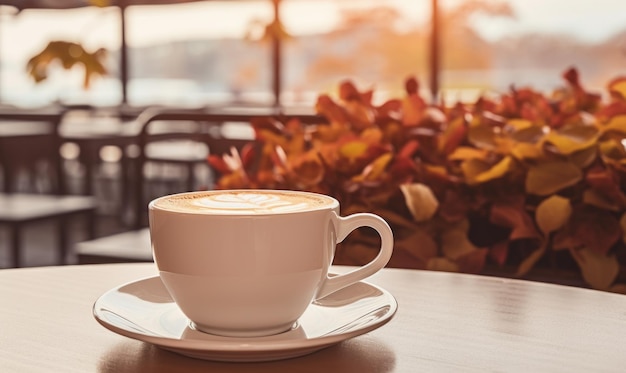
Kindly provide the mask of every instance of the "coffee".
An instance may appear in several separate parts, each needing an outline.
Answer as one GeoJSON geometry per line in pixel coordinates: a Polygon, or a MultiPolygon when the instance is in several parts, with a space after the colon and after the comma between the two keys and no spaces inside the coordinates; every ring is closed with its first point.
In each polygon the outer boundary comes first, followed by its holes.
{"type": "Polygon", "coordinates": [[[273,214],[288,213],[314,210],[331,206],[336,203],[334,199],[321,195],[301,192],[258,190],[253,191],[247,190],[233,190],[231,191],[211,191],[196,193],[181,194],[163,197],[156,200],[154,206],[159,209],[180,212],[212,214],[273,214]]]}

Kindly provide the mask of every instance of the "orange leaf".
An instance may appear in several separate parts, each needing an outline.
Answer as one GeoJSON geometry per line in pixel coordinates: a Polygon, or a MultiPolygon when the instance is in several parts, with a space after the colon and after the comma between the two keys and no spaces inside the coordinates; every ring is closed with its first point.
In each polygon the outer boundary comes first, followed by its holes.
{"type": "Polygon", "coordinates": [[[467,128],[466,123],[463,117],[460,117],[453,120],[448,126],[440,139],[439,148],[444,154],[449,154],[457,149],[464,140],[467,132],[467,128]]]}

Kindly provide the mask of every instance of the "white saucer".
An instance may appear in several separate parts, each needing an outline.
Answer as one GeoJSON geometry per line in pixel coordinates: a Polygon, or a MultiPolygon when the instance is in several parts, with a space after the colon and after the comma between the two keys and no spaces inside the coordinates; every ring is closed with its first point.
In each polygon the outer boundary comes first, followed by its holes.
{"type": "Polygon", "coordinates": [[[265,361],[289,358],[308,354],[371,331],[387,323],[394,315],[397,309],[397,303],[394,297],[382,288],[363,282],[354,284],[313,303],[290,331],[271,336],[247,338],[238,338],[218,336],[201,332],[192,328],[189,321],[174,302],[158,276],[155,276],[126,284],[108,291],[94,303],[93,314],[97,321],[106,328],[121,335],[143,341],[180,354],[201,359],[223,361],[265,361]]]}

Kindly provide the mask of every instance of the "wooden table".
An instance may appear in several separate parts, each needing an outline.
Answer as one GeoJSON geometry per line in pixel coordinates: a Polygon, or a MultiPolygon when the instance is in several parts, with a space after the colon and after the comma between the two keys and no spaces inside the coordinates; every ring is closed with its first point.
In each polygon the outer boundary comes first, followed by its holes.
{"type": "MultiPolygon", "coordinates": [[[[626,368],[626,296],[577,288],[489,277],[412,270],[386,269],[371,278],[370,282],[386,289],[397,298],[399,309],[394,319],[377,330],[304,357],[265,363],[220,363],[188,358],[114,333],[100,326],[91,315],[92,304],[105,291],[124,283],[156,274],[154,264],[112,264],[0,270],[0,367],[3,372],[197,372],[453,372],[464,371],[533,372],[623,372],[626,368]]],[[[347,267],[334,267],[333,272],[345,271],[347,267]]]]}

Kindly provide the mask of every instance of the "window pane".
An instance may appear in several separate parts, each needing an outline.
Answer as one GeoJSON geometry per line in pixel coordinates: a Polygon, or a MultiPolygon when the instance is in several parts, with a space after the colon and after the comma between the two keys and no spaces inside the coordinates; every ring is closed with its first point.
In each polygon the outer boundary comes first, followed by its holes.
{"type": "Polygon", "coordinates": [[[222,1],[210,1],[198,3],[157,6],[135,6],[127,9],[127,40],[129,48],[129,104],[138,105],[159,103],[191,106],[209,103],[230,103],[234,101],[247,103],[266,104],[274,102],[271,90],[270,43],[251,36],[247,38],[248,34],[257,30],[259,25],[265,25],[274,18],[271,1],[248,2],[222,1]]]}
{"type": "Polygon", "coordinates": [[[63,41],[79,43],[91,54],[99,48],[105,48],[111,51],[119,50],[120,40],[119,10],[115,8],[85,8],[70,10],[26,10],[17,14],[8,7],[2,7],[0,18],[0,98],[2,102],[27,107],[45,105],[55,101],[61,101],[67,103],[118,104],[121,99],[121,90],[117,72],[118,62],[116,53],[111,53],[107,56],[105,65],[111,74],[104,78],[94,78],[89,89],[83,88],[84,70],[81,66],[75,66],[69,70],[63,69],[58,60],[52,62],[48,71],[48,78],[37,84],[28,74],[26,67],[29,59],[43,50],[50,41],[63,41]]]}
{"type": "Polygon", "coordinates": [[[340,1],[334,0],[283,1],[281,12],[286,31],[293,37],[284,42],[283,72],[285,93],[283,102],[287,104],[312,104],[319,92],[334,93],[341,80],[352,79],[360,89],[374,88],[378,102],[391,95],[403,94],[403,80],[410,75],[415,75],[423,83],[421,88],[427,88],[429,20],[430,14],[430,0],[389,0],[385,1],[361,0],[340,1]]]}
{"type": "Polygon", "coordinates": [[[608,81],[619,74],[623,74],[626,58],[624,54],[624,35],[626,31],[626,13],[621,0],[570,0],[566,2],[558,0],[536,0],[480,1],[440,0],[442,17],[442,90],[448,99],[475,99],[482,91],[504,92],[513,84],[518,87],[529,86],[542,91],[550,91],[565,84],[560,76],[568,67],[576,67],[580,74],[582,82],[588,89],[603,91],[608,81]]]}

